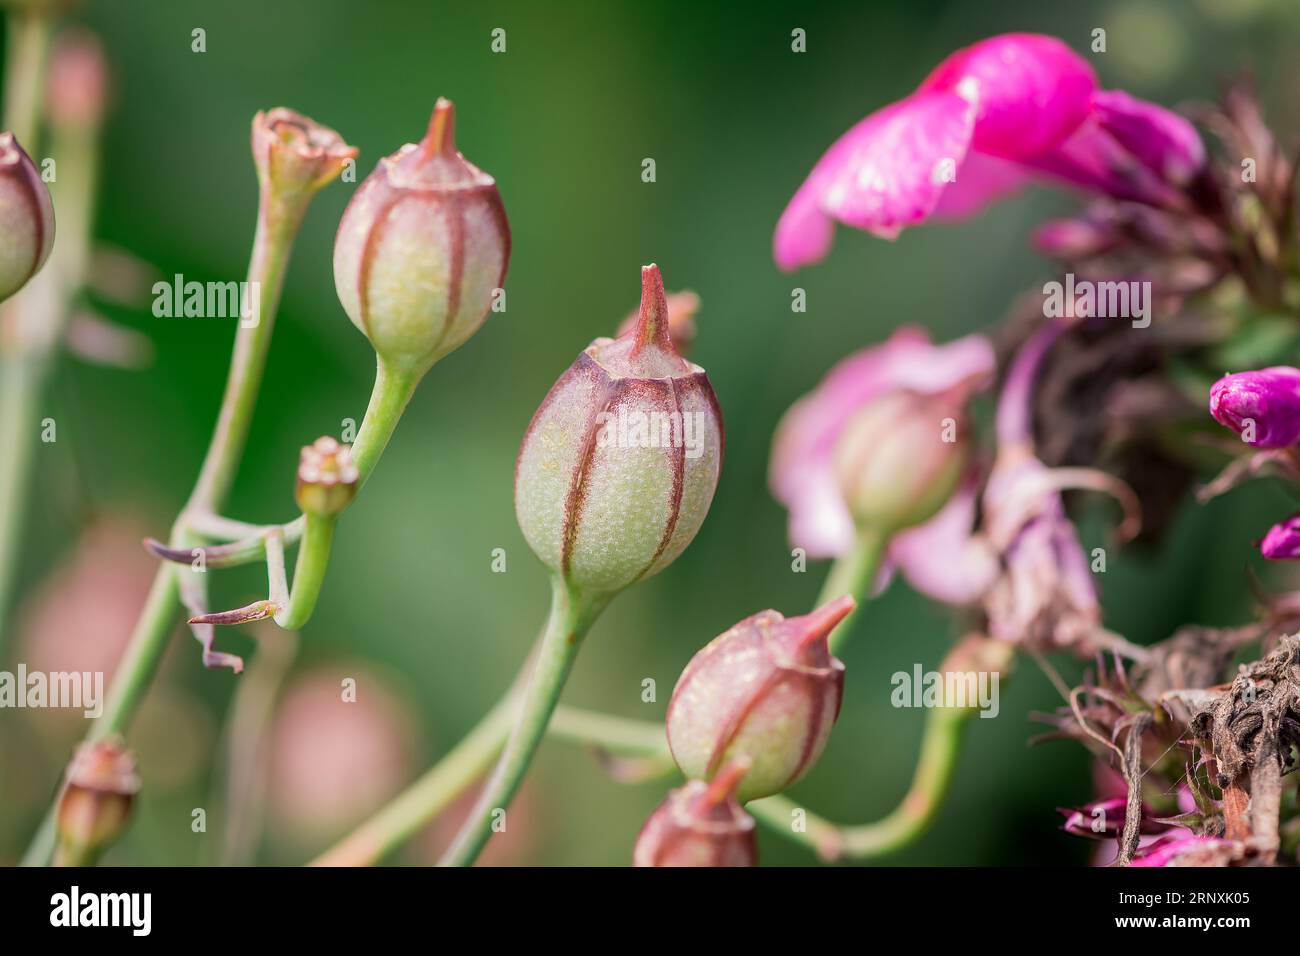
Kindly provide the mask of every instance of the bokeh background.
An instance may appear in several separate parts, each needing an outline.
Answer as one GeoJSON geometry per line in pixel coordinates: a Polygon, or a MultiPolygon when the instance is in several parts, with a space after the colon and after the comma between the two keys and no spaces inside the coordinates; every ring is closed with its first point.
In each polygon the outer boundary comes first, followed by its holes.
{"type": "MultiPolygon", "coordinates": [[[[865,113],[908,92],[952,48],[1010,29],[1055,33],[1085,54],[1093,28],[1107,29],[1107,53],[1090,55],[1104,83],[1168,104],[1212,96],[1224,78],[1254,72],[1276,129],[1300,131],[1300,8],[1291,0],[1200,0],[788,3],[431,3],[391,0],[98,1],[76,16],[104,38],[116,77],[96,235],[176,275],[222,281],[243,278],[257,199],[247,131],[255,110],[287,104],[335,128],[362,151],[359,172],[422,132],[437,95],[456,101],[461,149],[498,179],[514,233],[507,310],[427,376],[373,480],[341,525],[324,596],[302,636],[287,689],[273,716],[255,717],[274,754],[260,862],[302,863],[454,744],[506,687],[546,612],[547,580],[514,523],[511,473],[520,435],[549,385],[593,337],[609,334],[637,301],[639,265],[658,261],[671,289],[694,289],[703,299],[694,359],[708,369],[726,416],[728,448],[717,499],[698,539],[669,570],[618,599],[591,635],[564,700],[630,717],[661,721],[675,679],[693,652],[738,619],[765,607],[802,613],[820,588],[824,565],[793,574],[784,517],[766,489],[766,459],[777,418],[837,360],[909,321],[945,338],[994,325],[1020,290],[1045,278],[1051,265],[1028,251],[1027,228],[1074,200],[1035,190],[961,226],[914,229],[892,244],[842,230],[828,260],[791,278],[770,261],[770,233],[785,202],[824,148],[865,113]],[[356,676],[364,708],[340,717],[336,689],[342,677],[356,676]],[[807,313],[790,312],[793,287],[807,289],[807,313]],[[807,53],[791,53],[792,28],[807,30],[807,53]],[[493,28],[507,30],[507,53],[489,51],[493,28]],[[508,573],[491,573],[492,549],[506,549],[508,573]],[[191,53],[191,30],[206,29],[207,52],[191,53]],[[640,181],[643,158],[656,159],[657,182],[640,181]],[[645,677],[657,680],[658,702],[640,700],[645,677]]],[[[146,308],[113,314],[157,343],[154,367],[135,374],[61,361],[43,405],[58,422],[58,443],[40,446],[8,662],[113,661],[153,571],[138,538],[165,532],[195,476],[219,402],[234,325],[213,319],[155,319],[146,308]]],[[[330,270],[334,229],[354,185],[338,184],[316,199],[296,248],[253,435],[228,511],[250,521],[289,518],[298,446],[364,413],[374,356],[337,304],[330,270]]],[[[1089,798],[1090,767],[1083,749],[1065,742],[1030,748],[1031,714],[1059,703],[1038,669],[1024,664],[1003,689],[1000,717],[973,721],[951,798],[931,833],[887,864],[1035,864],[1085,861],[1089,847],[1059,832],[1056,808],[1089,798]]],[[[938,663],[958,624],[898,583],[862,613],[844,656],[849,674],[842,716],[825,756],[791,796],[835,820],[866,823],[892,808],[910,779],[924,714],[889,706],[890,673],[938,663]]],[[[213,762],[237,681],[227,670],[203,671],[196,646],[181,628],[134,736],[145,782],[134,827],[106,862],[183,865],[220,859],[216,833],[191,833],[192,808],[219,808],[220,775],[213,762]]],[[[1103,583],[1110,627],[1143,644],[1183,624],[1244,621],[1252,542],[1279,508],[1280,491],[1259,484],[1201,509],[1189,504],[1160,550],[1113,556],[1103,583]]],[[[542,748],[504,859],[537,864],[626,864],[638,829],[666,786],[616,784],[575,747],[553,741],[542,748]]],[[[65,714],[0,711],[0,861],[16,861],[85,722],[65,714]]],[[[213,575],[213,606],[244,604],[265,587],[257,567],[213,575]]],[[[812,864],[812,855],[762,831],[765,863],[812,864]]],[[[437,833],[417,841],[401,861],[429,861],[437,833]]],[[[250,635],[226,632],[222,646],[255,657],[250,635]]]]}

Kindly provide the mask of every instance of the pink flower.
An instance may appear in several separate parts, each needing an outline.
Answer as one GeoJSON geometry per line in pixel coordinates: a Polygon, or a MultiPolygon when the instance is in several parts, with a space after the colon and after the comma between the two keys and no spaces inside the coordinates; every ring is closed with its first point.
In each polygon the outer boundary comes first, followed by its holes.
{"type": "Polygon", "coordinates": [[[835,557],[850,551],[855,539],[854,523],[836,476],[834,458],[836,442],[855,413],[885,395],[902,391],[931,396],[957,389],[969,392],[986,386],[996,363],[990,343],[977,334],[943,345],[934,345],[925,331],[906,326],[896,331],[884,344],[860,351],[835,365],[815,390],[794,404],[780,422],[774,442],[769,479],[774,496],[790,510],[790,540],[813,558],[835,557]]]}
{"type": "Polygon", "coordinates": [[[1117,91],[1100,91],[1091,65],[1052,36],[1004,33],[949,55],[912,94],[871,114],[848,131],[826,152],[783,212],[774,237],[774,258],[787,271],[821,259],[830,248],[835,221],[888,238],[935,215],[952,218],[968,215],[1014,191],[1036,176],[1045,176],[1118,198],[1156,205],[1177,205],[1176,186],[1185,183],[1204,163],[1204,150],[1193,126],[1175,114],[1117,91]]]}
{"type": "Polygon", "coordinates": [[[1178,836],[1171,834],[1152,843],[1140,851],[1130,865],[1136,867],[1197,866],[1225,866],[1244,855],[1244,847],[1240,842],[1205,836],[1178,836]]]}

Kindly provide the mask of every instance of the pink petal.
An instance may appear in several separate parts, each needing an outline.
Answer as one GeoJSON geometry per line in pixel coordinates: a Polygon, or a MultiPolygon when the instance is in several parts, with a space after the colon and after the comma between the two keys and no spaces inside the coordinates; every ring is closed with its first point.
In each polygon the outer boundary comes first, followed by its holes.
{"type": "Polygon", "coordinates": [[[947,185],[946,173],[960,168],[968,149],[972,128],[973,106],[954,93],[941,92],[915,95],[877,111],[851,128],[825,153],[783,213],[774,235],[774,255],[781,268],[792,269],[824,256],[831,242],[831,218],[891,240],[905,227],[919,223],[929,216],[947,185]]]}
{"type": "Polygon", "coordinates": [[[1135,98],[1122,91],[1101,91],[1094,97],[1097,120],[1119,143],[1150,170],[1166,181],[1179,185],[1184,184],[1204,166],[1206,157],[1203,142],[1193,125],[1181,116],[1158,105],[1135,98]]]}
{"type": "Polygon", "coordinates": [[[999,566],[996,556],[986,541],[973,535],[976,510],[976,488],[968,482],[960,488],[940,512],[929,521],[894,538],[889,547],[889,557],[896,564],[913,588],[932,599],[954,605],[967,605],[975,602],[985,593],[998,574],[999,566]]]}
{"type": "Polygon", "coordinates": [[[1156,206],[1176,206],[1179,200],[1175,192],[1162,182],[1119,143],[1094,117],[1081,126],[1073,136],[1052,151],[1024,161],[1029,168],[1082,188],[1120,199],[1156,206]]]}
{"type": "Polygon", "coordinates": [[[959,219],[974,215],[985,207],[1018,191],[1033,178],[1029,172],[1015,163],[972,151],[958,170],[955,179],[942,194],[934,212],[935,217],[947,219],[959,219]]]}
{"type": "Polygon", "coordinates": [[[924,330],[902,327],[883,344],[860,351],[838,363],[815,390],[794,403],[779,424],[774,442],[769,479],[774,494],[791,512],[790,534],[793,545],[804,548],[810,557],[828,557],[843,553],[853,542],[853,525],[840,497],[832,466],[833,446],[848,419],[867,402],[888,391],[906,389],[925,394],[941,392],[966,383],[973,389],[986,385],[996,365],[992,347],[982,336],[972,335],[941,346],[933,346],[924,330]]]}
{"type": "Polygon", "coordinates": [[[1050,151],[1071,135],[1088,116],[1098,81],[1090,64],[1058,39],[1046,35],[1015,33],[991,37],[956,52],[943,61],[918,88],[918,92],[950,89],[978,105],[972,147],[980,152],[1018,161],[1050,151]]]}

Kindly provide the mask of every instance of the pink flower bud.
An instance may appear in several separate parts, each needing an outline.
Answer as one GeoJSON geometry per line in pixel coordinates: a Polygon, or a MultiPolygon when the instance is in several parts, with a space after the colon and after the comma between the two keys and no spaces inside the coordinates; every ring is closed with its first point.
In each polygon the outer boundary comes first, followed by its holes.
{"type": "Polygon", "coordinates": [[[642,269],[642,305],[637,325],[617,339],[600,338],[591,344],[555,384],[532,419],[522,443],[516,467],[515,502],[520,527],[537,557],[571,584],[594,593],[614,593],[665,568],[686,548],[701,526],[716,488],[724,449],[721,412],[705,371],[682,358],[671,344],[662,276],[653,264],[642,269]]]}
{"type": "Polygon", "coordinates": [[[1260,550],[1264,557],[1270,560],[1288,560],[1300,558],[1300,515],[1295,515],[1271,527],[1260,543],[1260,550]]]}
{"type": "Polygon", "coordinates": [[[54,209],[47,189],[35,165],[11,133],[0,133],[0,238],[0,302],[16,293],[44,264],[52,248],[54,239],[54,209]]]}
{"type": "Polygon", "coordinates": [[[816,762],[825,745],[840,708],[845,666],[829,652],[828,639],[835,626],[855,608],[854,600],[846,595],[805,616],[787,619],[771,609],[745,619],[698,652],[680,676],[668,708],[667,730],[670,749],[680,769],[689,778],[708,779],[733,760],[748,760],[751,765],[736,793],[742,803],[784,791],[816,762]]]}
{"type": "Polygon", "coordinates": [[[738,803],[735,795],[736,789],[747,770],[745,762],[739,761],[725,768],[710,784],[696,779],[671,792],[646,821],[636,841],[633,857],[634,865],[640,867],[739,867],[756,865],[755,822],[738,803]]]}
{"type": "Polygon", "coordinates": [[[510,253],[510,231],[495,179],[467,161],[454,147],[452,103],[441,98],[435,107],[427,133],[418,145],[410,143],[383,160],[354,194],[340,223],[333,255],[336,291],[349,318],[369,339],[381,359],[420,373],[468,340],[481,326],[492,304],[494,291],[503,286],[510,253]]]}
{"type": "Polygon", "coordinates": [[[964,412],[965,388],[931,396],[901,390],[885,395],[862,407],[849,420],[834,446],[834,467],[845,504],[857,525],[888,533],[917,525],[936,515],[957,488],[967,457],[967,424],[964,412]]]}
{"type": "Polygon", "coordinates": [[[357,156],[357,149],[347,145],[338,133],[290,109],[279,107],[266,112],[257,112],[252,125],[251,146],[260,184],[271,189],[270,196],[287,198],[300,193],[313,193],[340,175],[346,163],[357,156]]]}
{"type": "Polygon", "coordinates": [[[1226,375],[1213,384],[1210,393],[1209,411],[1216,421],[1240,434],[1244,442],[1258,448],[1269,449],[1282,448],[1300,442],[1300,370],[1285,365],[1226,375]]]}

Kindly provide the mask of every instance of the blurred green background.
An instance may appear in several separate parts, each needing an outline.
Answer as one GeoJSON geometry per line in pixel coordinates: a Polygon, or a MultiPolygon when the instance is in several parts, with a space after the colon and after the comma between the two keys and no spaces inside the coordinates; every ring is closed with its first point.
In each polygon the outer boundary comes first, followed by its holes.
{"type": "MultiPolygon", "coordinates": [[[[342,523],[323,599],[302,637],[295,671],[332,683],[358,675],[360,694],[388,695],[401,746],[368,748],[387,769],[320,768],[321,788],[365,787],[364,775],[390,793],[453,744],[505,689],[546,612],[547,580],[514,523],[511,474],[520,436],[545,390],[592,338],[610,333],[637,301],[639,265],[658,261],[671,289],[694,289],[703,299],[694,359],[709,371],[726,417],[728,448],[717,499],[698,539],[670,569],[617,600],[590,637],[564,700],[630,717],[661,721],[675,679],[693,652],[738,619],[766,607],[802,613],[820,588],[824,565],[793,574],[783,512],[766,490],[766,459],[777,418],[838,359],[910,321],[946,338],[996,324],[1016,294],[1051,268],[1027,250],[1027,227],[1075,200],[1036,190],[961,226],[914,229],[892,244],[842,230],[828,261],[788,277],[770,261],[771,230],[785,202],[825,147],[867,112],[908,92],[951,49],[1011,29],[1054,33],[1085,53],[1094,27],[1107,29],[1107,53],[1089,54],[1105,84],[1170,104],[1212,96],[1223,78],[1252,69],[1277,130],[1300,129],[1300,10],[1292,0],[1203,0],[790,3],[479,3],[137,0],[89,3],[78,18],[102,36],[114,66],[115,102],[107,131],[97,236],[189,280],[242,278],[257,202],[247,134],[255,110],[288,105],[336,128],[362,152],[359,173],[422,132],[437,95],[456,101],[459,147],[498,180],[514,234],[507,309],[426,378],[372,482],[342,523]],[[793,287],[807,289],[808,313],[791,314],[793,287]],[[792,28],[807,30],[807,53],[791,53],[792,28]],[[508,573],[491,573],[491,551],[506,549],[508,573]],[[507,52],[490,52],[490,31],[507,30],[507,52]],[[191,30],[206,29],[207,53],[191,53],[191,30]],[[645,677],[658,682],[658,702],[640,701],[645,677]],[[640,181],[644,157],[656,159],[657,182],[640,181]]],[[[155,366],[135,374],[62,361],[44,402],[59,428],[57,444],[39,446],[18,617],[32,631],[44,605],[113,598],[66,584],[86,529],[127,514],[133,534],[164,534],[194,479],[218,405],[234,327],[224,320],[152,318],[147,309],[113,313],[157,342],[155,366]]],[[[334,230],[354,185],[332,185],[316,199],[295,250],[254,432],[227,512],[251,521],[289,518],[298,446],[364,413],[374,356],[337,304],[330,267],[334,230]]],[[[888,864],[1022,864],[1083,862],[1090,847],[1059,832],[1056,808],[1090,798],[1089,764],[1082,747],[1058,742],[1029,750],[1030,712],[1052,710],[1058,698],[1036,668],[1024,664],[1004,688],[999,718],[973,721],[952,797],[931,833],[888,864]]],[[[958,629],[952,616],[897,584],[857,618],[842,716],[825,756],[791,796],[835,820],[866,823],[892,808],[911,776],[924,713],[890,708],[890,673],[937,664],[958,629]]],[[[1249,612],[1244,569],[1281,496],[1267,484],[1185,512],[1160,552],[1115,556],[1103,583],[1110,627],[1143,644],[1184,623],[1236,623],[1249,612]]],[[[236,679],[200,666],[197,646],[179,628],[154,701],[136,733],[145,785],[135,826],[107,862],[185,864],[211,858],[213,835],[191,833],[191,808],[213,806],[212,754],[236,679]]],[[[536,763],[516,863],[622,865],[665,784],[616,784],[575,747],[549,742],[536,763]]],[[[0,861],[16,860],[84,723],[13,711],[0,713],[0,861]]],[[[259,861],[301,863],[346,825],[294,837],[294,806],[273,810],[259,861]]],[[[117,642],[135,609],[101,614],[92,604],[69,624],[82,642],[117,642]]],[[[262,570],[214,574],[213,606],[244,604],[265,588],[262,570]]],[[[808,865],[812,855],[762,831],[763,862],[808,865]]],[[[218,645],[252,655],[254,641],[232,631],[218,645]]],[[[10,643],[8,668],[43,634],[10,643]]],[[[303,747],[324,762],[346,751],[303,747]]]]}

